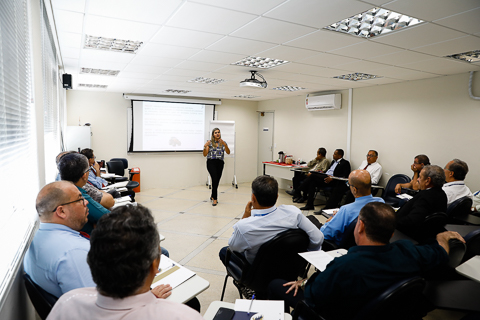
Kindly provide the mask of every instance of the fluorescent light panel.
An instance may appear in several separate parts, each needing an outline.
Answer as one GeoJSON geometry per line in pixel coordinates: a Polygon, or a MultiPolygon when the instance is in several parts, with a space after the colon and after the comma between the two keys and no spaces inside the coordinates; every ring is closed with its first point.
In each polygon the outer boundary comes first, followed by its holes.
{"type": "Polygon", "coordinates": [[[80,74],[92,74],[110,76],[116,76],[118,75],[120,71],[118,70],[107,70],[101,69],[85,68],[81,68],[80,74]]]}
{"type": "Polygon", "coordinates": [[[460,60],[472,63],[480,62],[480,50],[476,50],[472,51],[445,56],[448,58],[451,58],[460,60]]]}
{"type": "Polygon", "coordinates": [[[197,78],[187,81],[189,82],[202,83],[206,84],[210,84],[214,85],[225,82],[225,80],[223,79],[205,78],[203,77],[197,77],[197,78]]]}
{"type": "Polygon", "coordinates": [[[289,63],[289,61],[277,59],[268,58],[264,57],[256,57],[250,56],[231,64],[234,65],[243,66],[247,67],[254,68],[266,69],[275,67],[284,64],[289,63]]]}
{"type": "Polygon", "coordinates": [[[354,74],[349,74],[337,76],[332,77],[335,78],[344,80],[355,81],[366,80],[378,78],[382,78],[379,76],[363,73],[352,73],[354,74]]]}
{"type": "Polygon", "coordinates": [[[261,96],[247,95],[237,95],[232,97],[239,98],[244,98],[248,99],[260,97],[261,96]]]}
{"type": "Polygon", "coordinates": [[[288,91],[297,91],[306,89],[307,88],[292,86],[281,86],[273,88],[273,90],[288,91]]]}
{"type": "Polygon", "coordinates": [[[135,54],[139,48],[144,42],[139,41],[125,40],[113,38],[108,38],[86,35],[85,40],[84,49],[95,49],[109,51],[122,52],[135,54]]]}
{"type": "Polygon", "coordinates": [[[185,94],[191,92],[190,90],[182,90],[172,89],[168,89],[166,90],[165,91],[165,92],[179,94],[185,94]]]}
{"type": "Polygon", "coordinates": [[[99,88],[104,89],[108,87],[108,85],[92,84],[78,84],[79,87],[92,88],[99,88]]]}
{"type": "Polygon", "coordinates": [[[323,29],[345,33],[364,38],[371,38],[378,35],[384,34],[424,22],[424,21],[392,11],[376,7],[369,10],[351,17],[342,20],[325,27],[323,29]]]}

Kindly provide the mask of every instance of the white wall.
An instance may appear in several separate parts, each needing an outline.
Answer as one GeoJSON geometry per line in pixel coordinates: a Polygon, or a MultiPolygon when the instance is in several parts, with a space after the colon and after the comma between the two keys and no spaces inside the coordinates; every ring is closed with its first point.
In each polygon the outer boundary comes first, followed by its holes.
{"type": "MultiPolygon", "coordinates": [[[[92,135],[92,147],[98,160],[102,159],[107,160],[116,157],[123,157],[128,159],[130,167],[139,167],[141,171],[141,190],[156,188],[183,187],[199,185],[206,182],[207,174],[204,157],[201,152],[183,153],[151,153],[127,154],[127,114],[126,110],[131,104],[130,100],[125,100],[121,93],[113,93],[69,90],[67,94],[67,125],[78,125],[79,117],[82,124],[91,122],[92,135]]],[[[257,126],[256,111],[257,103],[232,100],[223,100],[221,105],[216,107],[218,114],[218,120],[234,120],[236,124],[236,151],[237,161],[236,166],[237,182],[251,181],[255,178],[256,170],[256,164],[244,160],[249,158],[256,159],[257,151],[257,126]]],[[[221,183],[231,183],[233,176],[233,158],[227,158],[221,183]]]]}

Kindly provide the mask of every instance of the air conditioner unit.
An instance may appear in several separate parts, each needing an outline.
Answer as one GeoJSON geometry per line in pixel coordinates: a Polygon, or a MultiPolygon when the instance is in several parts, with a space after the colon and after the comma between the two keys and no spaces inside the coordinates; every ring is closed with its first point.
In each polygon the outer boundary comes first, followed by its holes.
{"type": "Polygon", "coordinates": [[[326,110],[341,109],[341,94],[316,95],[307,94],[306,96],[305,103],[306,109],[309,111],[326,110]]]}

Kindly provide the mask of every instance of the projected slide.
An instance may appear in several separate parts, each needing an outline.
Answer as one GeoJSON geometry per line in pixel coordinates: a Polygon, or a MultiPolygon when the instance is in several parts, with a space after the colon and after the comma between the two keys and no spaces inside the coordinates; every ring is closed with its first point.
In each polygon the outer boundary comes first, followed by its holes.
{"type": "Polygon", "coordinates": [[[208,109],[204,104],[177,103],[165,102],[133,101],[133,151],[193,151],[202,150],[205,142],[207,122],[206,118],[210,120],[214,113],[211,105],[208,109]]]}

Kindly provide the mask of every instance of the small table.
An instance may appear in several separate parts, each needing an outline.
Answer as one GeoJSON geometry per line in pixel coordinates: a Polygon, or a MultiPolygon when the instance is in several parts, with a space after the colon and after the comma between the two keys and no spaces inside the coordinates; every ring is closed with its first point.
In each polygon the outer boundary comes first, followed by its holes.
{"type": "Polygon", "coordinates": [[[165,299],[181,303],[187,302],[199,294],[207,289],[210,285],[208,281],[204,279],[197,275],[196,275],[189,279],[172,290],[172,294],[165,299]]]}
{"type": "MultiPolygon", "coordinates": [[[[206,320],[212,320],[216,314],[220,307],[228,308],[233,310],[235,305],[234,303],[230,303],[221,301],[213,301],[208,308],[203,317],[206,320]]],[[[284,316],[284,320],[291,320],[292,318],[291,314],[285,313],[284,316]]],[[[264,319],[267,320],[269,319],[264,319]]]]}
{"type": "Polygon", "coordinates": [[[272,176],[288,180],[292,179],[294,175],[294,172],[290,170],[295,167],[299,167],[301,166],[293,165],[288,165],[284,163],[268,162],[263,162],[263,174],[272,176]]]}
{"type": "Polygon", "coordinates": [[[480,256],[477,255],[468,260],[455,268],[457,272],[466,277],[473,280],[480,282],[480,256]]]}

